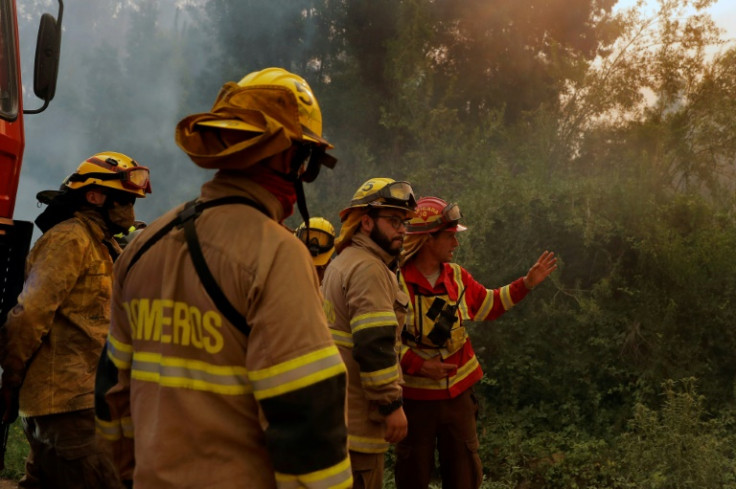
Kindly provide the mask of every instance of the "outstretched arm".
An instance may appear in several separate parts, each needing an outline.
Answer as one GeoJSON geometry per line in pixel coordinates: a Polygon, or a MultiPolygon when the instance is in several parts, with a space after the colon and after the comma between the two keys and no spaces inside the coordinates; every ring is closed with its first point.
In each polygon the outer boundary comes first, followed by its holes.
{"type": "Polygon", "coordinates": [[[545,250],[538,259],[536,263],[531,267],[524,278],[524,285],[530,290],[532,289],[541,283],[557,268],[556,259],[553,252],[545,250]]]}

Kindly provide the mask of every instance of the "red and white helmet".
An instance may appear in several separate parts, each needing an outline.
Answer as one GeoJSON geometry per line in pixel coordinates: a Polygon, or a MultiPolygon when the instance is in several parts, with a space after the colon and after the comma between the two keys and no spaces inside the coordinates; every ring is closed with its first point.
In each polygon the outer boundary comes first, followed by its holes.
{"type": "Polygon", "coordinates": [[[459,232],[464,231],[468,228],[458,222],[463,218],[458,205],[454,203],[449,204],[445,201],[436,197],[422,197],[417,201],[416,214],[409,222],[407,228],[407,235],[429,234],[441,231],[446,231],[459,232]]]}

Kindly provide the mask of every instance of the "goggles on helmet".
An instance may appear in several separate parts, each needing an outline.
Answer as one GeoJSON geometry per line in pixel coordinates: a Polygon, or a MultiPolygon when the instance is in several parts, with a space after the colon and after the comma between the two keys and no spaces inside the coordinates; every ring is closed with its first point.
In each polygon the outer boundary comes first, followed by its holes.
{"type": "Polygon", "coordinates": [[[292,170],[300,180],[308,183],[314,181],[317,177],[323,165],[333,169],[336,164],[338,159],[326,153],[326,148],[312,144],[299,144],[292,160],[291,166],[292,170]]]}
{"type": "Polygon", "coordinates": [[[450,203],[444,208],[439,216],[439,219],[420,223],[416,222],[414,223],[410,222],[407,227],[407,233],[418,233],[416,232],[430,233],[434,231],[438,231],[446,227],[456,226],[463,216],[457,203],[450,203]]]}
{"type": "Polygon", "coordinates": [[[382,198],[388,204],[413,209],[416,205],[416,200],[411,186],[408,182],[400,181],[396,181],[386,185],[375,192],[358,199],[352,201],[351,206],[363,204],[369,204],[382,198]]]}
{"type": "Polygon", "coordinates": [[[328,252],[334,248],[334,236],[326,232],[319,229],[304,227],[297,231],[296,236],[307,245],[311,255],[315,257],[323,253],[328,252]]]}
{"type": "Polygon", "coordinates": [[[151,193],[150,174],[148,167],[136,166],[128,168],[120,168],[114,159],[109,158],[105,161],[94,157],[87,160],[88,162],[104,168],[108,172],[100,172],[74,173],[67,178],[66,182],[83,181],[90,179],[96,179],[104,181],[120,180],[123,187],[132,190],[142,190],[147,193],[151,193]]]}

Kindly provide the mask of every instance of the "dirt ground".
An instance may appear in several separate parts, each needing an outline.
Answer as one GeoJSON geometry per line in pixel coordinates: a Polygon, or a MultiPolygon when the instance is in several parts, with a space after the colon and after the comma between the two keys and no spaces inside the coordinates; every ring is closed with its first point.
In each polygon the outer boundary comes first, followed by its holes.
{"type": "Polygon", "coordinates": [[[11,480],[1,479],[0,480],[0,489],[17,489],[17,482],[11,480]]]}

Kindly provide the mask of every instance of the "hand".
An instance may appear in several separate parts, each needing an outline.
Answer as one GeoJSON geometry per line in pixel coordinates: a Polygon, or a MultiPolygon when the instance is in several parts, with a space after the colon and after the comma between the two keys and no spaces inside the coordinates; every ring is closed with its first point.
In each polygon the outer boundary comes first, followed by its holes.
{"type": "Polygon", "coordinates": [[[385,440],[390,443],[397,443],[403,439],[407,435],[408,429],[408,422],[402,406],[385,417],[386,429],[386,433],[385,440]]]}
{"type": "Polygon", "coordinates": [[[542,282],[557,268],[556,259],[554,256],[554,252],[550,252],[545,250],[534,265],[529,270],[523,280],[526,287],[530,290],[534,288],[542,282]]]}
{"type": "Polygon", "coordinates": [[[435,380],[441,380],[447,377],[456,371],[457,365],[450,363],[443,363],[439,355],[430,359],[425,360],[418,373],[422,376],[431,378],[435,380]]]}

